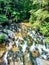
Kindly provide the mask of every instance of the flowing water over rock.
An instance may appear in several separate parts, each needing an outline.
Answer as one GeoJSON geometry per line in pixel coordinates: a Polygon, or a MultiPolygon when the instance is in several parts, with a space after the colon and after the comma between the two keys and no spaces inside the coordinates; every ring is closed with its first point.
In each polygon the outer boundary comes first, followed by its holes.
{"type": "MultiPolygon", "coordinates": [[[[14,25],[12,24],[9,28],[5,29],[2,29],[4,30],[0,32],[0,33],[5,35],[5,39],[7,39],[7,42],[6,40],[3,42],[6,42],[6,52],[4,53],[2,58],[5,64],[6,65],[42,65],[41,58],[46,59],[44,60],[48,60],[49,58],[49,49],[47,43],[45,47],[44,37],[45,38],[40,32],[38,32],[34,29],[32,29],[32,28],[25,25],[22,26],[22,24],[19,26],[14,25]],[[16,35],[15,33],[16,31],[16,35]],[[8,44],[7,45],[7,43],[8,43],[8,44]]],[[[0,65],[2,65],[1,63],[0,65]]]]}

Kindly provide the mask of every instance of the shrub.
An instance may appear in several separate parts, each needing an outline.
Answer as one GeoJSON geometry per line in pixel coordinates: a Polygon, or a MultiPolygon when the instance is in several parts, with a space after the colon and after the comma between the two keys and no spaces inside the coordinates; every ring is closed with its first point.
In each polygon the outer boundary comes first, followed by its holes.
{"type": "Polygon", "coordinates": [[[48,36],[45,40],[45,43],[49,44],[49,38],[48,36]]]}
{"type": "Polygon", "coordinates": [[[5,15],[0,15],[0,24],[2,24],[7,23],[8,19],[5,15]]]}

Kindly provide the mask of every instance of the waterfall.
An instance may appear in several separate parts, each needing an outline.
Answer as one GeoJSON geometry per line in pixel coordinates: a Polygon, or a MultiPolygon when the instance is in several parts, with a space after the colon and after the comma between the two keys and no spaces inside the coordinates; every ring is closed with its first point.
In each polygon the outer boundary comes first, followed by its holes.
{"type": "Polygon", "coordinates": [[[42,54],[42,46],[38,44],[38,47],[37,47],[39,51],[40,54],[42,54]]]}
{"type": "Polygon", "coordinates": [[[7,51],[4,56],[3,59],[6,64],[7,65],[8,65],[7,54],[8,56],[8,51],[7,51]]]}
{"type": "Polygon", "coordinates": [[[35,36],[35,32],[36,31],[32,30],[28,32],[28,36],[29,35],[33,38],[35,36]]]}
{"type": "Polygon", "coordinates": [[[24,44],[22,45],[22,49],[23,53],[26,51],[27,43],[28,42],[24,40],[24,44]]]}
{"type": "Polygon", "coordinates": [[[41,59],[39,58],[40,57],[36,58],[36,61],[37,65],[42,65],[41,59]]]}
{"type": "Polygon", "coordinates": [[[35,45],[34,41],[31,47],[30,48],[31,53],[34,49],[35,51],[35,45]]]}
{"type": "Polygon", "coordinates": [[[19,39],[15,41],[17,48],[19,45],[19,39]]]}
{"type": "MultiPolygon", "coordinates": [[[[44,40],[43,39],[45,38],[43,36],[40,35],[40,33],[37,34],[34,30],[31,29],[31,30],[28,31],[28,34],[30,36],[26,37],[24,39],[22,37],[19,36],[17,40],[12,41],[12,39],[9,39],[10,43],[9,43],[9,47],[8,50],[12,49],[12,46],[14,43],[15,42],[17,48],[18,47],[19,48],[19,46],[21,46],[21,51],[23,51],[21,52],[22,53],[22,58],[24,58],[22,59],[23,61],[20,63],[20,65],[25,65],[25,53],[26,53],[26,50],[29,47],[29,52],[26,54],[27,56],[26,57],[28,58],[26,60],[28,59],[29,60],[31,61],[32,65],[35,63],[37,63],[37,65],[43,65],[41,64],[41,59],[39,57],[35,58],[32,56],[32,52],[35,50],[36,47],[39,50],[40,55],[42,55],[42,48],[44,51],[49,52],[49,49],[48,48],[47,49],[46,46],[39,43],[41,39],[44,42],[44,40]],[[27,45],[28,39],[30,41],[29,39],[31,39],[31,43],[33,44],[31,46],[27,45]],[[38,41],[39,40],[39,42],[37,42],[38,44],[37,45],[35,41],[38,41]],[[23,43],[23,44],[20,44],[20,43],[23,43]],[[36,45],[35,45],[36,44],[36,45]]],[[[6,64],[6,65],[8,65],[8,59],[7,59],[7,56],[9,51],[6,52],[4,56],[3,59],[6,64]]],[[[11,38],[14,38],[15,36],[13,32],[8,30],[8,36],[10,36],[11,38]]],[[[21,29],[18,28],[19,31],[21,31],[21,29]]],[[[47,58],[46,55],[44,57],[47,58]]],[[[19,52],[18,54],[20,54],[19,52]]],[[[47,47],[49,47],[47,46],[47,47]]],[[[40,57],[42,57],[40,56],[40,57]]],[[[5,30],[4,30],[5,31],[5,30]]],[[[17,53],[17,52],[16,52],[17,53]]],[[[12,55],[12,54],[11,54],[12,55]]],[[[44,54],[43,55],[44,55],[44,54]]],[[[18,55],[17,55],[18,56],[18,55]]],[[[13,62],[14,62],[14,61],[13,62]]],[[[17,61],[16,61],[17,62],[17,61]]]]}
{"type": "Polygon", "coordinates": [[[19,46],[23,46],[20,44],[19,45],[19,40],[23,40],[23,38],[19,36],[19,37],[15,42],[17,47],[19,46]]]}

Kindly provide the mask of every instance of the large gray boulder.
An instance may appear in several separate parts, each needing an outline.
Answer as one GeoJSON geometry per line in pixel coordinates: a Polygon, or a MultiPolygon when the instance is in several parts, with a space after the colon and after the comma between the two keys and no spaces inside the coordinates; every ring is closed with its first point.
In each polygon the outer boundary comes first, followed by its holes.
{"type": "Polygon", "coordinates": [[[8,34],[8,35],[11,39],[15,38],[15,35],[13,31],[4,29],[4,32],[8,34]]]}

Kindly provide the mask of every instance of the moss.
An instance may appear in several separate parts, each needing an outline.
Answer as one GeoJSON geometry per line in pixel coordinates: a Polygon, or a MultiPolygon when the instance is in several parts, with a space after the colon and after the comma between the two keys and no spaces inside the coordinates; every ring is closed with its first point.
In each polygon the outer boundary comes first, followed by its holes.
{"type": "Polygon", "coordinates": [[[0,37],[0,43],[2,43],[5,39],[5,38],[4,34],[1,34],[0,37]]]}

